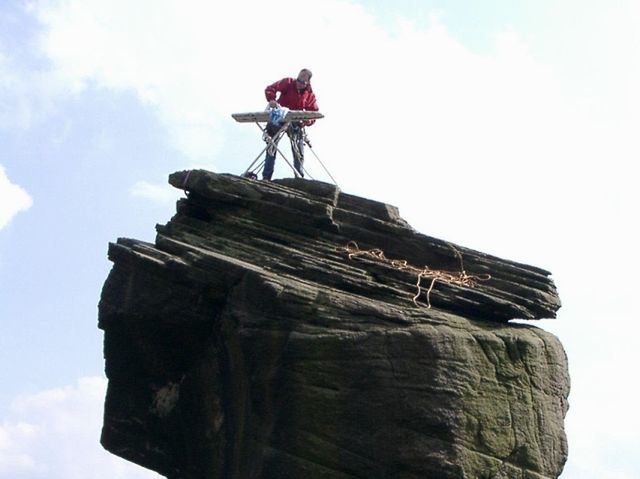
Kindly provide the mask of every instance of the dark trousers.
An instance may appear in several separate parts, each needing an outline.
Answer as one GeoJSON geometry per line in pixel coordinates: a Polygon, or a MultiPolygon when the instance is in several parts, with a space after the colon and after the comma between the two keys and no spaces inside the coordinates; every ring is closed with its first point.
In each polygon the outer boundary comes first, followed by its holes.
{"type": "MultiPolygon", "coordinates": [[[[304,159],[304,135],[301,127],[294,125],[289,125],[286,133],[290,137],[292,153],[294,160],[293,165],[298,174],[304,178],[304,171],[303,167],[304,159]]],[[[275,146],[269,144],[266,153],[264,168],[262,175],[263,179],[270,180],[274,171],[275,159],[277,152],[275,146]]],[[[268,124],[266,130],[267,134],[272,137],[278,132],[281,126],[268,124]]]]}

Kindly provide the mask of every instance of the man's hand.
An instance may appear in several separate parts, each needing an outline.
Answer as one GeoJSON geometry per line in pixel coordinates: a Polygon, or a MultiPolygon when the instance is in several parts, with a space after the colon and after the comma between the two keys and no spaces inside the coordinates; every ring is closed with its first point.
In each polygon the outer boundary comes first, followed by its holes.
{"type": "Polygon", "coordinates": [[[269,107],[272,108],[278,108],[279,106],[279,105],[275,100],[271,100],[270,102],[269,100],[269,107]]]}

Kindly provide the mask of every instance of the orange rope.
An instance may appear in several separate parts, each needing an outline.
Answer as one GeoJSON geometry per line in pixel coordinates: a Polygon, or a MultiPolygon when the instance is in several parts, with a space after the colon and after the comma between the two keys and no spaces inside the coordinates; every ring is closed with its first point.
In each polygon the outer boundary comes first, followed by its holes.
{"type": "Polygon", "coordinates": [[[440,281],[444,283],[474,288],[479,281],[486,281],[492,278],[489,274],[477,275],[469,275],[464,271],[462,257],[460,253],[451,245],[449,245],[454,251],[460,260],[460,266],[461,272],[457,273],[441,270],[433,270],[426,266],[421,269],[409,264],[406,260],[392,259],[386,258],[383,251],[379,248],[375,248],[368,250],[361,250],[355,241],[350,241],[346,246],[335,248],[339,252],[345,252],[350,260],[360,257],[364,257],[390,266],[395,269],[418,275],[416,283],[417,293],[413,296],[412,300],[416,306],[420,305],[416,302],[422,292],[423,288],[421,284],[422,278],[431,278],[431,282],[426,294],[427,300],[427,309],[431,308],[430,295],[436,281],[440,281]]]}

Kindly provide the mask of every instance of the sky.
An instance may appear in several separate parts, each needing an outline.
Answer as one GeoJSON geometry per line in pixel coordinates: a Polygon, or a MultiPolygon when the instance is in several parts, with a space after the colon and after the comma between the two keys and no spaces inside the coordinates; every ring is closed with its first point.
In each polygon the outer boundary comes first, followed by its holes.
{"type": "MultiPolygon", "coordinates": [[[[97,302],[111,265],[106,256],[108,243],[124,236],[153,242],[156,225],[168,222],[182,193],[166,185],[169,173],[190,168],[241,174],[264,146],[254,125],[234,123],[230,113],[264,110],[264,86],[307,67],[314,72],[312,84],[325,117],[308,130],[314,149],[343,191],[389,203],[418,231],[487,253],[551,270],[563,304],[556,319],[533,323],[557,335],[568,353],[572,386],[566,424],[570,452],[562,479],[628,479],[640,477],[640,420],[636,366],[640,361],[636,291],[639,192],[634,164],[640,157],[640,3],[636,0],[393,0],[253,1],[159,0],[1,0],[0,9],[0,479],[45,478],[59,479],[156,478],[160,476],[106,453],[98,443],[105,387],[101,331],[97,329],[97,302]]],[[[331,182],[319,162],[307,153],[306,167],[314,179],[331,182]]],[[[292,176],[280,158],[273,177],[292,176]]]]}

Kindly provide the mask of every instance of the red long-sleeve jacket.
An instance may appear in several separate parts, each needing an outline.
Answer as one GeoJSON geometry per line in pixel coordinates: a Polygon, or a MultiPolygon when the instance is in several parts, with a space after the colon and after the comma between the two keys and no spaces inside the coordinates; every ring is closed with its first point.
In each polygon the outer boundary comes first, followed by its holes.
{"type": "MultiPolygon", "coordinates": [[[[304,90],[299,91],[296,86],[296,80],[293,78],[285,78],[266,87],[265,94],[267,101],[275,100],[282,106],[294,110],[319,111],[315,95],[309,82],[304,90]],[[279,97],[276,99],[277,92],[280,93],[279,97]]],[[[313,124],[316,120],[308,120],[303,123],[308,127],[313,124]]]]}

